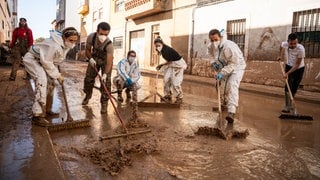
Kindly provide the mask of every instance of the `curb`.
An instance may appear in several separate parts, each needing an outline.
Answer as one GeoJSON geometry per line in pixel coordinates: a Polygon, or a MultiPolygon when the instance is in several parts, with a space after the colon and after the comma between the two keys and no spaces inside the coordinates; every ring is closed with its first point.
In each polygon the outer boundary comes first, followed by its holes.
{"type": "MultiPolygon", "coordinates": [[[[271,86],[261,85],[249,83],[241,82],[240,87],[239,89],[246,92],[269,96],[284,98],[283,88],[281,87],[271,86]]],[[[303,90],[299,90],[295,98],[295,100],[307,102],[309,103],[320,104],[320,93],[307,91],[303,90]]],[[[213,78],[196,76],[192,75],[184,74],[184,81],[196,83],[200,83],[205,85],[209,85],[211,86],[215,85],[215,81],[213,78]]],[[[144,76],[151,76],[156,75],[156,71],[144,70],[146,69],[141,69],[141,74],[144,76]]],[[[159,73],[159,77],[163,77],[163,73],[159,73]]]]}

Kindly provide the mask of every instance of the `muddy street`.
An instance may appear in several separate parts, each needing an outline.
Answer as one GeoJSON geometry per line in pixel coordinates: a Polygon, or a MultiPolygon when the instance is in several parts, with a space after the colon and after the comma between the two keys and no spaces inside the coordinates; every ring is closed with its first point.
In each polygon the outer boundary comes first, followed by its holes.
{"type": "MultiPolygon", "coordinates": [[[[190,82],[184,82],[183,87],[185,94],[184,103],[180,109],[158,108],[139,108],[139,119],[150,126],[152,132],[147,134],[132,136],[123,139],[98,142],[99,137],[116,128],[121,126],[110,103],[108,109],[108,115],[102,115],[98,112],[100,108],[99,99],[99,93],[96,89],[94,97],[87,106],[81,107],[81,98],[82,78],[75,76],[78,72],[67,66],[64,72],[68,72],[70,79],[68,80],[70,105],[73,117],[80,119],[87,118],[91,119],[92,124],[91,128],[52,133],[51,137],[65,173],[68,178],[92,179],[109,177],[110,175],[102,163],[94,163],[90,157],[83,155],[83,151],[96,150],[103,152],[101,148],[111,147],[119,145],[119,149],[123,149],[127,144],[134,143],[141,145],[142,141],[153,147],[152,152],[130,152],[131,162],[125,165],[121,170],[111,173],[116,178],[134,178],[145,179],[149,178],[164,179],[176,178],[187,179],[234,178],[304,178],[311,179],[320,177],[320,154],[319,113],[320,107],[310,103],[298,102],[299,111],[315,116],[315,122],[282,121],[278,119],[279,111],[284,103],[282,98],[264,96],[241,91],[239,112],[235,126],[249,128],[250,136],[244,140],[233,139],[229,141],[225,141],[216,137],[193,135],[197,128],[206,124],[211,125],[217,117],[217,113],[210,110],[216,105],[216,95],[214,89],[208,86],[190,82]]],[[[150,77],[143,77],[141,84],[149,84],[149,86],[143,86],[138,92],[138,100],[148,95],[155,85],[155,79],[150,77]]],[[[130,118],[131,108],[129,104],[124,103],[117,107],[122,117],[126,120],[130,118]]],[[[158,81],[158,91],[162,94],[162,80],[161,77],[158,81]]]]}
{"type": "MultiPolygon", "coordinates": [[[[81,102],[84,97],[82,90],[86,63],[64,63],[62,70],[65,77],[65,84],[71,116],[76,120],[89,119],[92,127],[50,133],[54,151],[58,158],[66,179],[243,179],[320,179],[320,108],[319,104],[297,101],[298,112],[314,116],[314,121],[298,121],[280,120],[278,116],[283,104],[283,98],[243,91],[240,92],[240,103],[234,127],[239,128],[248,128],[250,135],[245,139],[233,139],[226,141],[214,136],[196,135],[195,133],[200,126],[213,126],[219,115],[211,110],[217,103],[214,88],[208,85],[185,80],[183,84],[184,95],[184,102],[180,108],[145,108],[139,107],[138,117],[139,123],[128,128],[129,133],[146,128],[151,129],[150,133],[129,136],[125,138],[117,138],[109,140],[100,141],[99,137],[124,131],[109,101],[108,114],[100,114],[99,90],[94,90],[93,97],[86,106],[82,106],[81,102]]],[[[143,76],[140,82],[143,86],[138,92],[139,101],[151,93],[157,83],[158,91],[162,95],[162,77],[155,83],[155,76],[143,76]]],[[[61,116],[50,119],[53,123],[61,121],[66,115],[61,89],[57,83],[53,110],[59,112],[61,116]]],[[[132,110],[130,103],[125,101],[121,104],[116,104],[122,118],[127,122],[131,118],[132,110]]],[[[2,167],[6,160],[4,146],[2,146],[2,167]]],[[[9,140],[3,131],[1,141],[9,140]]],[[[34,149],[29,147],[28,156],[32,156],[34,149]]],[[[9,124],[8,117],[1,113],[1,117],[8,120],[4,121],[9,124]]],[[[9,172],[1,167],[3,173],[9,172]]],[[[30,119],[20,120],[27,123],[30,119]]],[[[30,146],[35,146],[35,143],[30,142],[30,146]]],[[[19,127],[10,124],[14,129],[19,127]]],[[[29,107],[24,111],[30,111],[29,107]]]]}

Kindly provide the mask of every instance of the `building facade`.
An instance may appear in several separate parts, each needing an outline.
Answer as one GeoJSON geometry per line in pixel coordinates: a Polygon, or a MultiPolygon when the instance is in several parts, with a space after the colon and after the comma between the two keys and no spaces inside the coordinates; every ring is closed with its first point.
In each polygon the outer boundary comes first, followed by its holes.
{"type": "Polygon", "coordinates": [[[109,22],[110,14],[110,5],[112,1],[113,0],[80,0],[77,11],[79,18],[80,28],[79,26],[80,34],[80,48],[79,46],[80,51],[77,58],[79,60],[86,60],[85,54],[84,53],[86,42],[87,36],[91,33],[96,32],[97,29],[97,25],[101,22],[109,22]]]}
{"type": "Polygon", "coordinates": [[[142,69],[147,69],[154,70],[155,66],[161,62],[162,60],[157,54],[153,45],[153,40],[159,35],[165,43],[171,46],[181,54],[186,61],[188,58],[188,47],[191,11],[192,7],[196,6],[196,0],[181,1],[169,0],[116,0],[111,2],[110,17],[110,23],[112,26],[111,36],[115,46],[115,61],[118,61],[125,57],[128,50],[136,50],[138,57],[138,63],[142,69]]]}
{"type": "Polygon", "coordinates": [[[165,43],[177,50],[183,57],[186,61],[188,65],[187,73],[200,76],[212,76],[211,68],[208,66],[210,59],[207,55],[208,37],[208,33],[212,28],[220,29],[224,29],[226,32],[225,38],[229,39],[237,43],[241,49],[248,64],[244,79],[245,82],[251,82],[261,84],[279,86],[283,86],[283,81],[280,70],[279,63],[275,61],[278,55],[281,42],[286,41],[288,34],[292,32],[297,32],[300,38],[299,41],[306,47],[306,66],[305,75],[302,84],[311,88],[318,88],[320,91],[320,82],[314,78],[319,73],[320,65],[320,1],[316,0],[284,0],[280,1],[274,0],[190,0],[186,1],[170,0],[112,0],[110,8],[110,23],[112,27],[111,36],[116,49],[115,58],[115,62],[124,57],[127,51],[131,49],[137,51],[139,64],[142,69],[154,70],[154,68],[159,62],[159,58],[156,54],[152,43],[154,38],[160,35],[165,43]]]}
{"type": "Polygon", "coordinates": [[[226,38],[236,42],[242,50],[247,61],[247,69],[243,81],[275,86],[284,86],[279,64],[276,60],[279,53],[279,49],[281,42],[286,41],[289,33],[296,32],[299,37],[299,42],[304,45],[306,52],[306,57],[305,59],[306,65],[304,77],[302,83],[306,89],[315,89],[320,90],[320,80],[314,79],[320,70],[320,1],[314,0],[295,1],[287,0],[270,0],[266,1],[260,0],[256,1],[252,0],[211,0],[197,0],[197,6],[193,11],[192,21],[193,23],[190,36],[191,61],[189,61],[192,66],[192,74],[204,76],[210,76],[210,69],[208,65],[209,58],[206,54],[206,47],[208,44],[208,33],[211,28],[226,29],[226,38]]]}
{"type": "Polygon", "coordinates": [[[200,76],[212,76],[212,69],[208,66],[211,59],[207,55],[207,47],[209,43],[208,32],[212,29],[224,29],[226,33],[225,38],[236,42],[241,49],[247,62],[247,68],[243,81],[274,86],[284,86],[279,64],[276,60],[281,42],[286,41],[288,34],[296,31],[300,37],[299,41],[306,47],[306,69],[302,84],[307,88],[320,90],[320,81],[315,79],[320,70],[320,0],[314,0],[267,0],[191,0],[185,1],[179,0],[81,0],[78,9],[81,36],[79,49],[83,51],[77,54],[80,61],[85,59],[84,53],[86,38],[90,33],[96,31],[97,24],[102,21],[110,22],[111,31],[109,36],[113,43],[115,49],[114,54],[114,64],[121,60],[129,50],[135,50],[138,56],[137,60],[141,69],[154,70],[155,66],[163,61],[157,54],[153,45],[153,41],[157,36],[161,37],[166,44],[172,47],[180,53],[189,66],[185,73],[200,76]]]}
{"type": "Polygon", "coordinates": [[[17,25],[17,0],[5,0],[0,2],[0,43],[4,43],[6,41],[11,40],[11,35],[13,30],[17,25]]]}

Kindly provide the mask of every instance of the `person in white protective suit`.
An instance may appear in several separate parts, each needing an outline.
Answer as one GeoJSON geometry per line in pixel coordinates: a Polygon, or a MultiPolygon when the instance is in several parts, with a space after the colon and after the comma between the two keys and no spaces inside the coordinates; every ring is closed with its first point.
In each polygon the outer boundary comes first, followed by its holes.
{"type": "Polygon", "coordinates": [[[229,123],[233,123],[236,110],[238,106],[239,96],[239,89],[240,83],[244,74],[246,66],[246,63],[244,59],[243,54],[237,44],[231,41],[226,39],[222,36],[220,31],[216,29],[212,29],[209,33],[209,38],[211,42],[208,47],[208,52],[213,58],[212,64],[212,68],[217,72],[216,77],[217,81],[225,80],[225,85],[228,90],[227,105],[228,113],[226,119],[229,123]]]}
{"type": "Polygon", "coordinates": [[[163,102],[171,102],[172,100],[172,94],[176,99],[175,103],[180,104],[182,103],[183,99],[183,92],[181,86],[183,79],[183,75],[184,71],[187,67],[187,65],[185,61],[179,53],[172,48],[165,44],[164,43],[160,37],[158,37],[154,40],[154,44],[158,52],[166,61],[165,63],[161,64],[159,64],[156,68],[158,71],[163,68],[164,74],[164,97],[160,100],[163,102]]]}
{"type": "Polygon", "coordinates": [[[56,114],[51,111],[53,99],[54,80],[58,80],[61,85],[64,79],[58,69],[57,65],[63,62],[65,58],[67,53],[70,49],[74,47],[78,39],[78,33],[76,29],[72,27],[68,27],[63,30],[62,33],[57,31],[50,31],[50,38],[44,40],[44,41],[34,44],[26,54],[23,59],[24,64],[27,72],[28,72],[35,83],[35,100],[32,109],[33,117],[32,119],[34,123],[41,126],[46,126],[50,123],[45,119],[46,115],[51,115],[56,114]]]}
{"type": "Polygon", "coordinates": [[[127,57],[121,60],[117,65],[117,76],[114,77],[113,82],[116,87],[117,87],[118,99],[119,102],[123,102],[122,91],[125,87],[126,88],[125,92],[126,92],[127,101],[131,99],[131,96],[130,91],[133,91],[133,88],[134,84],[137,88],[139,87],[138,82],[140,78],[140,70],[138,65],[135,60],[136,58],[136,52],[132,50],[131,50],[127,53],[127,57]]]}

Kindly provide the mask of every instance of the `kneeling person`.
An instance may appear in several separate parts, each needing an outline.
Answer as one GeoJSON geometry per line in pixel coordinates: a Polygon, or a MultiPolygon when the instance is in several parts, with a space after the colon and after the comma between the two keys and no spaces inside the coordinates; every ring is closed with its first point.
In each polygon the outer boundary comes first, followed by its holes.
{"type": "Polygon", "coordinates": [[[117,76],[114,77],[113,82],[116,87],[117,87],[118,99],[119,102],[123,102],[122,91],[125,87],[126,91],[127,100],[129,100],[131,97],[130,91],[134,90],[133,89],[133,85],[136,85],[137,88],[137,82],[140,78],[140,72],[138,64],[135,62],[136,56],[136,52],[132,50],[130,50],[127,54],[127,58],[122,59],[118,64],[117,67],[117,76]]]}

